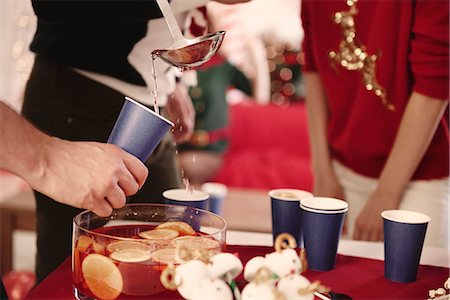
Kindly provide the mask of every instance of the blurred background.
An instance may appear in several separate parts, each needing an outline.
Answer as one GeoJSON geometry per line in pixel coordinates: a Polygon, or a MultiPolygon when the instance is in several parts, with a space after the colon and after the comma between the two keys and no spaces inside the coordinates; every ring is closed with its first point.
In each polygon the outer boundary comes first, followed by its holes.
{"type": "MultiPolygon", "coordinates": [[[[210,181],[225,183],[231,191],[224,210],[225,218],[232,215],[234,208],[244,198],[267,199],[266,192],[272,188],[287,187],[311,190],[312,180],[309,168],[309,150],[303,99],[304,91],[301,72],[302,56],[300,46],[303,35],[300,20],[300,0],[254,0],[247,3],[229,6],[210,1],[207,6],[209,31],[226,30],[226,37],[218,55],[205,65],[198,69],[198,86],[192,87],[190,93],[197,113],[196,132],[210,133],[208,142],[199,143],[194,139],[180,147],[179,157],[183,171],[197,185],[210,181]],[[198,161],[198,157],[205,153],[217,160],[216,167],[206,170],[198,161]],[[216,140],[214,134],[220,135],[216,140]]],[[[20,299],[32,284],[36,238],[31,224],[20,228],[20,220],[33,213],[34,201],[27,184],[16,176],[0,170],[1,254],[11,256],[7,268],[3,258],[1,273],[6,283],[21,282],[15,294],[11,294],[13,299],[20,299]]],[[[0,5],[0,29],[1,35],[0,54],[0,97],[7,100],[15,109],[20,110],[23,90],[33,63],[33,56],[28,47],[36,26],[36,20],[29,0],[1,0],[0,5]]],[[[270,232],[270,207],[262,205],[265,221],[242,227],[244,220],[237,217],[230,221],[230,227],[236,230],[248,228],[263,232],[270,232]]]]}

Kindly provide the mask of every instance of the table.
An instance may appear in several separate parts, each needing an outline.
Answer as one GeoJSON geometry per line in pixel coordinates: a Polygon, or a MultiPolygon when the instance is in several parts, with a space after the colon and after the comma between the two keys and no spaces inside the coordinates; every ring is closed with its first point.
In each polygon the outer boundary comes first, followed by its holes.
{"type": "MultiPolygon", "coordinates": [[[[371,251],[371,255],[379,255],[380,243],[374,243],[351,241],[342,241],[339,250],[336,269],[326,272],[317,272],[309,270],[304,274],[311,281],[318,279],[325,285],[336,291],[350,295],[355,299],[426,299],[428,295],[428,290],[440,287],[449,275],[448,253],[447,249],[431,249],[425,248],[422,257],[422,262],[434,262],[441,266],[420,265],[417,282],[407,284],[390,282],[383,277],[383,261],[376,259],[353,256],[343,253],[357,250],[361,257],[371,251]]],[[[39,285],[33,289],[25,299],[73,299],[70,257],[52,273],[39,285]]],[[[251,258],[258,255],[262,256],[274,251],[271,245],[271,234],[263,234],[229,231],[227,239],[227,251],[238,255],[244,264],[251,258]],[[242,245],[231,245],[238,242],[242,245]]],[[[178,293],[168,291],[159,294],[151,299],[181,299],[178,293]]],[[[244,283],[241,275],[237,280],[242,290],[244,283]]]]}
{"type": "Polygon", "coordinates": [[[34,231],[36,226],[35,221],[35,205],[33,193],[30,189],[29,191],[23,192],[15,196],[0,203],[0,240],[2,244],[0,260],[0,275],[3,275],[12,269],[12,262],[13,234],[15,230],[25,230],[34,231]]]}
{"type": "MultiPolygon", "coordinates": [[[[338,249],[338,253],[343,255],[382,260],[384,259],[384,244],[381,242],[372,242],[348,240],[341,240],[338,249]]],[[[264,233],[240,231],[227,231],[227,243],[237,245],[271,246],[273,245],[272,238],[272,234],[264,233]]],[[[435,247],[424,247],[421,256],[420,264],[427,265],[450,268],[450,249],[435,247]]]]}

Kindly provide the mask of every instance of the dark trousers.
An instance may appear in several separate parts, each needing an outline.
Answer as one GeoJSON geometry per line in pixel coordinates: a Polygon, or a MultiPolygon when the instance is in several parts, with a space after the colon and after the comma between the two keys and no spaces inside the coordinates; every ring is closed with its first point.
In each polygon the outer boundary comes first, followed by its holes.
{"type": "Polygon", "coordinates": [[[1,279],[0,277],[0,300],[8,300],[8,295],[7,295],[5,287],[2,280],[1,279]]]}
{"type": "MultiPolygon", "coordinates": [[[[124,95],[114,90],[83,76],[67,67],[41,56],[37,56],[30,78],[27,84],[22,114],[38,128],[44,132],[67,140],[80,141],[93,141],[106,142],[116,120],[124,101],[124,95]]],[[[57,202],[35,191],[37,224],[37,246],[36,269],[37,282],[41,281],[71,254],[72,238],[72,220],[81,210],[57,202]]],[[[182,187],[178,163],[176,162],[174,141],[169,133],[161,143],[146,163],[149,169],[149,175],[146,184],[136,195],[129,197],[128,202],[148,202],[159,203],[163,202],[162,193],[166,189],[182,187]]]]}

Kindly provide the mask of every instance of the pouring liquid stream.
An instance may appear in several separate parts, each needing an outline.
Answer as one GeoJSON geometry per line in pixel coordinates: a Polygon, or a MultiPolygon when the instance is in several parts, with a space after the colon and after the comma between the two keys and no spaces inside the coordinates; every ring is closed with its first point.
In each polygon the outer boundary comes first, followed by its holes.
{"type": "Polygon", "coordinates": [[[152,80],[153,78],[153,89],[152,93],[153,99],[153,105],[155,113],[160,114],[159,109],[157,91],[157,79],[155,65],[155,60],[157,57],[157,55],[152,53],[151,58],[152,80]]]}
{"type": "MultiPolygon", "coordinates": [[[[152,97],[153,95],[153,106],[155,113],[160,114],[159,106],[158,101],[157,86],[158,88],[157,81],[156,70],[155,65],[155,61],[158,56],[156,52],[154,50],[151,54],[151,67],[153,86],[152,97]]],[[[181,169],[181,172],[182,182],[186,190],[187,194],[191,194],[193,192],[194,188],[191,184],[189,179],[185,174],[185,173],[184,169],[181,169]]],[[[180,67],[179,70],[182,72],[188,70],[189,68],[180,67]]],[[[179,131],[182,131],[182,128],[180,127],[179,131]]],[[[175,154],[178,155],[178,149],[175,154]]],[[[174,141],[174,146],[176,146],[176,144],[174,141]]]]}

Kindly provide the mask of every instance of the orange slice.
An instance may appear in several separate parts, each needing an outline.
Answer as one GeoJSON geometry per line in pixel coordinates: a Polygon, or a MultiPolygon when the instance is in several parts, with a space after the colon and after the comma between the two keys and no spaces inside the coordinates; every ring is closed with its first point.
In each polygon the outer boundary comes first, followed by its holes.
{"type": "Polygon", "coordinates": [[[175,230],[179,232],[179,235],[195,235],[196,233],[194,229],[188,224],[184,222],[180,221],[170,221],[162,223],[155,228],[157,229],[171,229],[175,230]]]}
{"type": "Polygon", "coordinates": [[[147,246],[139,242],[127,241],[119,241],[109,244],[106,248],[110,253],[109,257],[117,261],[122,262],[134,263],[149,260],[151,257],[151,249],[147,246]]]}
{"type": "Polygon", "coordinates": [[[172,240],[171,243],[174,246],[172,247],[176,247],[180,245],[189,240],[196,239],[200,238],[196,236],[191,236],[187,235],[185,236],[180,236],[172,240]]]}
{"type": "Polygon", "coordinates": [[[161,249],[154,252],[151,259],[157,262],[165,264],[176,263],[175,254],[175,249],[173,248],[168,248],[164,249],[161,249]]]}
{"type": "Polygon", "coordinates": [[[212,250],[219,249],[220,245],[220,243],[216,240],[212,238],[206,237],[194,237],[181,242],[181,243],[185,246],[192,249],[203,249],[212,250]]]}
{"type": "Polygon", "coordinates": [[[91,292],[99,299],[116,299],[121,294],[123,287],[123,278],[118,268],[111,259],[102,255],[93,253],[87,256],[82,263],[82,273],[86,283],[91,292]]]}
{"type": "Polygon", "coordinates": [[[91,246],[94,241],[92,238],[86,235],[80,235],[77,242],[76,248],[81,252],[85,253],[90,246],[91,246]]]}
{"type": "Polygon", "coordinates": [[[80,252],[76,247],[73,251],[72,261],[73,271],[73,276],[72,276],[75,283],[76,284],[80,284],[83,280],[81,272],[80,252]]]}
{"type": "Polygon", "coordinates": [[[168,228],[157,228],[157,229],[141,232],[139,234],[140,237],[146,239],[150,240],[159,239],[169,240],[175,238],[179,236],[179,232],[177,230],[168,228]]]}

